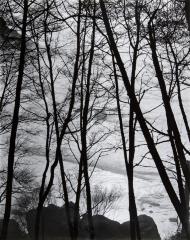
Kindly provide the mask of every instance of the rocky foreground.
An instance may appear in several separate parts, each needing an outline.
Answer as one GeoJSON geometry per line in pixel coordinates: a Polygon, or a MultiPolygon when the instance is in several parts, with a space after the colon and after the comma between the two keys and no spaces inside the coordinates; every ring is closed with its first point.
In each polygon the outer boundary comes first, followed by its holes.
{"type": "MultiPolygon", "coordinates": [[[[69,233],[67,224],[66,220],[66,216],[65,207],[60,207],[53,205],[49,205],[48,207],[44,207],[43,210],[41,223],[40,230],[40,239],[46,240],[50,240],[69,239],[69,233]]],[[[101,215],[94,215],[93,218],[95,231],[95,235],[97,240],[101,239],[102,240],[106,239],[113,240],[123,239],[128,240],[130,239],[130,222],[128,221],[121,224],[106,217],[101,215]]],[[[10,222],[9,229],[8,240],[25,240],[34,239],[34,226],[36,211],[36,209],[33,209],[27,212],[26,217],[27,229],[28,233],[24,233],[20,228],[18,223],[12,219],[10,222]]],[[[139,220],[142,238],[142,240],[160,240],[160,236],[158,232],[157,226],[152,218],[146,215],[139,215],[139,220]]],[[[79,221],[79,238],[84,240],[88,240],[88,228],[87,217],[84,215],[79,221]]],[[[70,203],[71,214],[73,212],[74,203],[70,203]]],[[[2,224],[2,220],[0,223],[0,229],[2,224]]]]}

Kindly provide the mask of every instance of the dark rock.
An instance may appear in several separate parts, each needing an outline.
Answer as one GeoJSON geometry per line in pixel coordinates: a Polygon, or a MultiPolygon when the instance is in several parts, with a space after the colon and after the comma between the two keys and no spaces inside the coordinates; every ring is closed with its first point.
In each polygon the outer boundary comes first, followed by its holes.
{"type": "Polygon", "coordinates": [[[156,225],[154,221],[150,216],[145,215],[141,215],[138,217],[141,231],[142,237],[142,239],[148,240],[149,239],[159,240],[161,239],[156,225]]]}
{"type": "MultiPolygon", "coordinates": [[[[118,239],[118,237],[120,233],[120,223],[117,222],[107,218],[101,215],[96,215],[94,216],[93,217],[93,221],[94,225],[95,235],[96,239],[118,239]]],[[[88,233],[88,225],[87,216],[84,216],[82,220],[80,222],[80,231],[79,235],[81,239],[88,239],[89,234],[88,233]]]]}
{"type": "MultiPolygon", "coordinates": [[[[65,207],[60,207],[53,205],[49,205],[48,207],[44,207],[42,211],[41,221],[40,226],[40,237],[47,240],[55,238],[62,237],[62,240],[68,238],[69,236],[69,230],[67,222],[66,213],[65,207]]],[[[34,239],[35,229],[35,225],[36,209],[33,209],[27,212],[26,219],[28,232],[31,239],[34,239]]],[[[70,202],[70,210],[72,218],[73,218],[74,210],[74,204],[70,202]]]]}
{"type": "MultiPolygon", "coordinates": [[[[49,205],[48,207],[44,207],[42,212],[42,216],[40,226],[40,237],[45,240],[54,239],[69,239],[69,232],[66,215],[65,207],[60,207],[53,205],[49,205]]],[[[122,224],[107,218],[101,215],[94,215],[93,219],[95,234],[95,239],[98,240],[130,240],[130,223],[129,221],[122,224]]],[[[141,230],[142,240],[160,240],[160,238],[157,227],[154,221],[151,217],[144,215],[139,215],[139,221],[141,230]]],[[[88,222],[87,215],[83,215],[79,222],[79,239],[82,240],[89,239],[88,222]]],[[[34,226],[35,222],[36,208],[28,212],[26,217],[28,230],[31,239],[34,239],[34,226]]],[[[74,210],[74,204],[70,202],[70,207],[72,219],[73,222],[74,210]]]]}
{"type": "MultiPolygon", "coordinates": [[[[26,234],[23,232],[21,230],[18,223],[13,219],[10,219],[8,230],[8,235],[7,240],[21,240],[26,238],[26,234]]],[[[3,220],[0,220],[0,230],[1,232],[3,220]]]]}
{"type": "MultiPolygon", "coordinates": [[[[145,215],[142,215],[138,216],[141,233],[142,240],[159,240],[161,239],[159,234],[158,231],[157,227],[154,221],[150,216],[145,215]]],[[[122,224],[121,225],[121,232],[123,236],[122,237],[126,236],[126,237],[130,239],[129,232],[130,234],[130,223],[129,221],[122,224]]]]}
{"type": "MultiPolygon", "coordinates": [[[[130,237],[130,222],[128,221],[122,224],[121,224],[117,222],[100,215],[95,215],[97,216],[93,216],[93,220],[95,232],[95,239],[98,240],[109,239],[114,240],[112,239],[118,240],[123,239],[128,240],[132,239],[130,237]]],[[[145,215],[141,215],[138,217],[141,231],[142,240],[159,240],[161,239],[156,225],[154,221],[151,217],[145,215]]],[[[88,231],[88,225],[87,218],[85,215],[84,217],[81,221],[80,231],[80,239],[89,239],[88,236],[89,236],[88,231]]]]}

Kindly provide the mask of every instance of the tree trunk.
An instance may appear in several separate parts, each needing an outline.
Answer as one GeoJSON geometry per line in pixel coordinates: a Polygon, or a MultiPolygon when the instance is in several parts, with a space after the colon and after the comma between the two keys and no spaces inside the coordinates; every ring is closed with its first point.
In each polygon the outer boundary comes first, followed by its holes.
{"type": "Polygon", "coordinates": [[[23,18],[22,25],[21,49],[20,52],[19,69],[17,82],[16,91],[14,110],[12,121],[12,126],[11,130],[10,141],[8,157],[8,165],[7,178],[6,193],[6,197],[5,210],[2,228],[1,236],[0,240],[5,240],[7,239],[8,227],[10,218],[11,210],[12,198],[12,194],[14,167],[15,150],[16,146],[16,141],[17,131],[19,120],[20,99],[21,95],[23,78],[24,72],[25,63],[26,45],[26,30],[27,24],[28,4],[28,0],[24,0],[23,18]]]}
{"type": "MultiPolygon", "coordinates": [[[[83,173],[83,166],[81,157],[80,157],[78,173],[77,187],[75,203],[74,214],[74,222],[73,226],[74,236],[74,240],[76,240],[78,237],[79,223],[80,200],[81,194],[81,189],[83,173]]],[[[87,17],[86,15],[84,26],[84,33],[82,51],[82,71],[80,89],[81,87],[80,94],[80,128],[82,131],[83,125],[83,110],[84,92],[83,94],[84,88],[84,84],[85,66],[86,60],[85,49],[86,39],[87,21],[87,17]]]]}
{"type": "MultiPolygon", "coordinates": [[[[56,169],[58,162],[60,166],[60,167],[63,189],[66,200],[65,206],[66,208],[66,212],[68,225],[70,233],[70,237],[72,240],[73,236],[73,229],[71,221],[70,211],[69,206],[68,195],[66,191],[66,182],[64,174],[64,169],[62,160],[61,147],[62,140],[64,136],[69,123],[70,122],[73,109],[75,101],[75,91],[79,68],[80,48],[80,28],[81,0],[79,0],[79,9],[77,25],[77,49],[74,67],[73,79],[71,91],[71,98],[68,112],[67,116],[64,121],[60,135],[57,127],[56,131],[57,139],[57,146],[55,155],[55,159],[51,167],[50,172],[50,177],[47,188],[46,189],[38,204],[39,207],[39,211],[41,211],[41,206],[43,209],[43,205],[50,191],[53,184],[55,173],[55,167],[56,169]]],[[[35,238],[38,239],[39,233],[39,229],[38,225],[40,224],[40,217],[37,216],[35,222],[35,238]]],[[[53,100],[54,110],[54,115],[55,119],[57,117],[56,110],[56,106],[55,99],[53,100]]],[[[51,53],[49,53],[49,62],[51,66],[51,53]]],[[[46,42],[47,50],[48,51],[49,51],[49,47],[47,43],[46,42]]],[[[53,76],[49,76],[52,78],[52,85],[53,83],[53,76]]],[[[49,74],[52,75],[52,72],[49,74]]]]}
{"type": "Polygon", "coordinates": [[[99,0],[100,5],[105,26],[106,30],[110,43],[111,50],[113,51],[115,57],[122,76],[123,81],[127,92],[132,103],[134,107],[134,111],[136,114],[139,123],[146,141],[147,143],[148,148],[152,156],[164,186],[175,209],[182,223],[185,227],[187,230],[187,226],[183,211],[181,211],[181,204],[173,187],[168,176],[164,166],[157,150],[155,146],[154,142],[150,133],[143,115],[137,100],[134,92],[132,91],[128,76],[125,69],[124,65],[117,47],[115,42],[111,28],[109,22],[106,10],[105,5],[103,0],[99,0]]]}
{"type": "Polygon", "coordinates": [[[83,164],[82,166],[82,161],[80,158],[79,167],[78,176],[77,187],[76,196],[74,212],[74,225],[73,229],[74,235],[74,240],[77,240],[78,236],[79,219],[79,212],[80,208],[79,210],[80,198],[81,190],[82,176],[83,172],[82,170],[83,164]]]}
{"type": "Polygon", "coordinates": [[[160,88],[164,105],[166,113],[166,117],[168,122],[168,124],[171,129],[173,134],[176,147],[179,157],[179,159],[182,169],[185,178],[190,190],[190,175],[189,170],[187,166],[187,163],[183,148],[183,145],[181,139],[180,133],[174,116],[170,103],[169,97],[167,93],[166,87],[162,71],[161,70],[157,55],[156,48],[156,44],[155,40],[153,36],[154,32],[153,26],[151,26],[151,22],[150,21],[148,25],[149,31],[150,47],[151,47],[153,63],[155,68],[156,73],[160,88]]]}
{"type": "MultiPolygon", "coordinates": [[[[119,120],[121,137],[122,141],[124,157],[126,170],[127,175],[128,179],[129,199],[129,203],[130,223],[130,234],[131,240],[141,239],[138,219],[136,205],[134,193],[133,184],[133,168],[134,148],[134,139],[135,131],[131,131],[134,130],[133,125],[133,120],[132,123],[132,127],[129,123],[129,127],[130,137],[129,135],[130,143],[130,147],[132,147],[132,148],[128,150],[130,151],[129,155],[130,163],[132,164],[129,164],[127,156],[127,152],[125,135],[124,130],[122,117],[120,104],[119,89],[118,81],[115,63],[114,58],[112,54],[112,58],[114,73],[116,89],[116,97],[118,114],[119,120]],[[132,145],[133,142],[133,147],[132,145]]],[[[131,112],[132,109],[130,108],[130,119],[133,118],[133,112],[131,112]]]]}
{"type": "Polygon", "coordinates": [[[87,213],[88,221],[89,235],[91,240],[95,239],[94,238],[94,228],[92,216],[92,211],[91,196],[91,192],[89,178],[88,169],[88,165],[87,146],[87,133],[88,119],[88,115],[90,99],[90,87],[92,68],[94,54],[95,36],[95,13],[96,9],[95,0],[94,2],[94,12],[93,25],[91,41],[91,47],[90,52],[88,69],[86,85],[86,93],[84,106],[83,115],[83,124],[81,134],[81,143],[82,145],[81,158],[83,166],[85,185],[86,189],[87,205],[87,213]]]}
{"type": "Polygon", "coordinates": [[[136,239],[140,240],[141,238],[139,223],[138,218],[136,204],[134,191],[133,180],[133,168],[131,172],[130,167],[129,170],[128,182],[129,190],[129,206],[130,222],[131,240],[136,239]]]}

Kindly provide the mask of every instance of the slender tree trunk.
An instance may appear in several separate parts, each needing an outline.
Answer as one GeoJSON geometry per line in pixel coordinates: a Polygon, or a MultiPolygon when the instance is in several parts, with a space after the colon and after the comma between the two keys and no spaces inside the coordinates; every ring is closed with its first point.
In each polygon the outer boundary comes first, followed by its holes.
{"type": "MultiPolygon", "coordinates": [[[[38,217],[36,214],[35,227],[35,235],[36,239],[38,238],[39,234],[40,216],[42,211],[43,205],[50,191],[53,184],[55,173],[55,167],[56,169],[58,163],[60,164],[60,168],[62,180],[63,187],[64,191],[66,190],[66,182],[64,179],[64,175],[63,177],[64,170],[63,166],[61,162],[62,161],[61,146],[62,140],[64,136],[69,123],[70,122],[73,109],[75,101],[75,91],[79,68],[80,48],[80,21],[81,15],[80,17],[81,11],[81,0],[79,0],[79,9],[77,25],[77,49],[74,67],[73,79],[71,91],[71,98],[68,112],[67,116],[64,121],[61,132],[58,139],[57,140],[57,146],[56,150],[54,163],[52,165],[50,171],[50,178],[46,189],[39,203],[38,204],[39,209],[36,211],[40,211],[38,217]]],[[[69,214],[70,210],[69,209],[69,204],[68,200],[66,200],[66,208],[67,220],[69,228],[71,240],[73,238],[72,225],[69,214]]],[[[68,198],[68,196],[66,192],[64,192],[66,199],[68,198]]],[[[54,101],[54,103],[54,108],[56,105],[54,101]]]]}
{"type": "Polygon", "coordinates": [[[187,117],[183,103],[181,92],[181,89],[179,75],[179,64],[175,53],[171,42],[169,42],[169,45],[174,59],[175,67],[175,76],[177,87],[177,92],[179,105],[183,119],[187,134],[189,141],[190,143],[190,129],[187,117]]]}
{"type": "MultiPolygon", "coordinates": [[[[177,176],[179,177],[178,182],[179,192],[181,200],[181,209],[182,213],[184,216],[185,226],[182,227],[188,232],[189,236],[190,234],[187,219],[186,198],[185,200],[184,192],[183,183],[181,183],[181,175],[180,164],[187,184],[190,190],[190,177],[189,170],[187,164],[186,158],[184,152],[180,134],[170,103],[169,97],[167,93],[166,87],[164,79],[163,74],[160,67],[159,62],[156,51],[156,42],[153,36],[153,31],[154,31],[153,27],[150,22],[149,25],[149,33],[150,45],[152,52],[152,56],[153,62],[158,80],[160,87],[161,92],[163,101],[165,108],[167,121],[170,134],[170,141],[170,142],[172,146],[172,141],[174,142],[172,148],[176,147],[177,153],[177,157],[174,156],[175,164],[176,164],[177,176]],[[173,139],[171,139],[172,136],[173,139]]],[[[183,113],[183,107],[182,110],[182,115],[183,113]]]]}
{"type": "MultiPolygon", "coordinates": [[[[174,140],[173,139],[172,133],[170,128],[169,127],[168,131],[173,152],[175,165],[176,168],[177,180],[179,195],[181,202],[181,206],[184,216],[187,216],[188,211],[187,206],[185,194],[185,191],[183,183],[183,179],[182,177],[180,165],[177,152],[174,140]]],[[[184,227],[183,230],[185,231],[184,227]]]]}
{"type": "Polygon", "coordinates": [[[135,95],[131,88],[131,87],[128,76],[125,69],[124,65],[119,52],[116,45],[111,28],[109,22],[104,2],[103,0],[99,0],[100,5],[105,26],[106,30],[110,43],[111,50],[113,51],[115,57],[122,76],[123,81],[127,92],[131,100],[134,107],[134,111],[136,114],[139,123],[146,141],[147,145],[155,163],[164,186],[175,209],[180,219],[186,230],[187,230],[187,226],[185,218],[183,213],[181,210],[181,204],[177,196],[168,176],[164,166],[157,150],[155,146],[155,144],[150,133],[143,115],[135,95]]]}
{"type": "MultiPolygon", "coordinates": [[[[177,92],[179,105],[183,119],[187,134],[190,143],[190,129],[187,117],[183,103],[181,92],[181,89],[179,75],[179,66],[178,61],[171,42],[169,42],[169,45],[174,59],[175,67],[175,75],[177,87],[177,92]]],[[[177,154],[176,152],[174,156],[174,160],[177,159],[175,163],[176,163],[176,168],[178,185],[179,193],[181,200],[182,204],[184,207],[184,216],[185,214],[188,222],[189,220],[189,202],[188,204],[189,199],[186,198],[186,193],[187,187],[188,189],[188,185],[186,182],[185,187],[186,189],[184,189],[182,176],[181,173],[180,165],[177,154]]],[[[174,145],[175,145],[174,141],[173,144],[174,145]]],[[[183,229],[184,231],[186,230],[184,229],[183,229]]],[[[187,164],[189,167],[188,163],[187,164]]],[[[173,142],[173,139],[172,140],[173,142]]],[[[189,190],[188,191],[189,193],[189,190]]],[[[189,230],[190,232],[190,229],[189,230]]]]}
{"type": "Polygon", "coordinates": [[[11,130],[10,141],[8,157],[8,165],[7,178],[6,193],[6,197],[5,210],[3,222],[1,235],[0,239],[2,240],[6,240],[7,238],[8,227],[10,218],[11,210],[12,199],[12,195],[14,164],[15,153],[16,141],[17,131],[19,120],[20,99],[21,95],[23,78],[24,72],[25,63],[26,45],[26,30],[27,24],[28,4],[28,0],[24,0],[23,18],[22,25],[21,49],[20,52],[19,69],[17,82],[16,91],[14,110],[12,121],[12,126],[11,130]]]}
{"type": "Polygon", "coordinates": [[[135,239],[141,240],[140,228],[138,219],[137,210],[135,199],[134,188],[133,182],[134,178],[134,172],[133,165],[135,153],[135,136],[134,117],[134,112],[132,103],[130,103],[130,111],[129,130],[129,164],[128,177],[129,195],[129,203],[130,209],[129,207],[130,215],[130,221],[131,226],[133,223],[135,227],[135,235],[136,233],[135,239]]]}
{"type": "MultiPolygon", "coordinates": [[[[118,115],[119,119],[121,136],[122,140],[123,150],[125,163],[126,171],[128,179],[129,199],[129,204],[130,224],[130,232],[131,240],[141,239],[137,213],[133,185],[133,165],[128,163],[127,153],[126,142],[124,130],[122,117],[120,104],[119,89],[118,81],[115,63],[113,55],[112,56],[112,57],[114,73],[116,88],[116,96],[118,115]]],[[[132,129],[129,129],[130,135],[129,140],[130,138],[130,143],[134,142],[134,136],[135,132],[134,131],[132,135],[132,129]]],[[[134,148],[132,148],[128,151],[130,151],[130,160],[133,159],[134,155],[134,148]],[[133,150],[133,155],[132,153],[133,150]]],[[[134,115],[129,115],[132,116],[134,115]]]]}
{"type": "MultiPolygon", "coordinates": [[[[51,91],[53,106],[54,117],[56,134],[57,140],[57,158],[59,163],[61,175],[63,189],[65,200],[65,204],[67,221],[70,234],[70,238],[73,239],[73,229],[71,219],[69,203],[67,188],[65,176],[65,174],[63,162],[61,151],[59,128],[58,118],[57,111],[56,101],[54,85],[53,69],[51,51],[50,46],[47,39],[47,27],[45,22],[45,41],[47,52],[47,53],[49,64],[50,79],[51,85],[51,91]]],[[[41,213],[43,208],[43,204],[42,197],[41,197],[37,210],[36,220],[35,225],[35,239],[38,240],[39,238],[39,232],[41,223],[40,219],[41,217],[41,213]]]]}
{"type": "MultiPolygon", "coordinates": [[[[129,164],[127,156],[126,140],[124,132],[123,122],[122,117],[120,105],[119,93],[119,89],[117,75],[115,67],[114,59],[113,58],[114,73],[115,77],[116,89],[116,93],[117,105],[119,121],[120,125],[120,129],[122,141],[123,149],[125,164],[128,180],[129,199],[129,205],[130,223],[130,234],[131,240],[136,240],[136,221],[135,221],[132,208],[134,204],[133,203],[134,198],[132,198],[132,184],[131,180],[133,180],[128,176],[132,174],[132,171],[130,174],[131,169],[129,168],[129,164]]],[[[132,170],[133,172],[133,169],[132,170]]]]}
{"type": "MultiPolygon", "coordinates": [[[[81,188],[83,173],[83,166],[81,157],[80,156],[78,175],[77,188],[76,195],[74,213],[74,238],[75,240],[78,238],[79,222],[80,200],[81,192],[81,188]]],[[[86,59],[85,48],[86,40],[86,36],[87,24],[86,26],[87,21],[87,17],[86,15],[84,26],[84,31],[83,44],[82,49],[83,47],[82,54],[82,71],[80,87],[81,88],[80,93],[80,129],[84,128],[83,127],[83,106],[84,96],[83,92],[84,88],[84,79],[85,73],[86,67],[85,69],[86,59]]]]}
{"type": "Polygon", "coordinates": [[[150,48],[151,46],[152,53],[152,57],[157,77],[159,83],[163,101],[165,107],[166,115],[167,120],[173,133],[175,143],[176,147],[179,157],[179,159],[182,169],[185,179],[190,190],[190,175],[189,170],[187,166],[187,163],[183,148],[183,144],[182,143],[180,134],[174,115],[171,107],[170,102],[169,96],[168,96],[164,79],[163,74],[161,70],[157,55],[156,48],[156,44],[155,40],[153,36],[153,32],[154,30],[151,22],[149,22],[148,26],[149,30],[150,48]]]}
{"type": "Polygon", "coordinates": [[[80,158],[79,167],[78,176],[77,187],[76,196],[74,212],[74,225],[73,229],[74,233],[74,240],[77,240],[78,236],[79,224],[79,209],[80,211],[79,207],[80,203],[81,187],[82,180],[83,168],[82,161],[80,158]]]}
{"type": "Polygon", "coordinates": [[[133,170],[131,171],[129,167],[128,183],[129,193],[129,206],[130,220],[130,224],[131,232],[134,234],[131,234],[131,240],[134,239],[141,239],[139,223],[138,218],[136,204],[134,191],[133,180],[133,170]]]}
{"type": "MultiPolygon", "coordinates": [[[[63,162],[61,150],[61,145],[59,145],[60,141],[59,125],[58,120],[57,108],[56,103],[56,99],[54,86],[53,67],[50,47],[46,38],[45,43],[46,41],[47,52],[49,64],[50,75],[51,85],[51,89],[53,106],[54,118],[55,124],[55,128],[57,140],[58,154],[58,158],[60,169],[61,176],[62,182],[63,190],[65,201],[65,205],[67,222],[71,239],[73,239],[73,229],[72,225],[71,218],[69,203],[67,188],[65,176],[65,174],[63,162]]],[[[38,240],[37,238],[36,240],[38,240]]],[[[46,36],[46,33],[45,34],[46,36]]]]}
{"type": "MultiPolygon", "coordinates": [[[[137,210],[135,199],[134,187],[133,183],[134,177],[134,171],[133,167],[135,154],[135,126],[136,118],[133,105],[133,103],[130,99],[130,103],[129,124],[129,174],[128,178],[129,192],[129,198],[130,210],[131,222],[134,222],[135,226],[136,239],[141,240],[141,236],[139,223],[138,219],[137,210]]],[[[139,49],[140,35],[141,25],[140,20],[141,12],[139,4],[139,0],[136,1],[135,10],[135,15],[136,27],[137,31],[136,42],[133,48],[133,57],[132,66],[131,83],[131,87],[133,92],[135,93],[135,88],[136,72],[138,55],[139,49]]]]}
{"type": "Polygon", "coordinates": [[[95,239],[94,238],[94,228],[92,216],[92,212],[91,193],[90,184],[89,180],[88,167],[87,145],[87,131],[88,119],[88,115],[90,99],[90,86],[92,69],[93,59],[94,54],[95,36],[95,13],[96,9],[95,0],[94,2],[94,12],[93,25],[91,41],[91,47],[90,52],[88,69],[86,85],[86,93],[84,106],[83,115],[83,124],[81,134],[81,143],[82,145],[81,158],[83,166],[85,185],[86,189],[87,205],[87,213],[88,221],[89,235],[91,240],[95,239]]]}
{"type": "MultiPolygon", "coordinates": [[[[181,150],[182,143],[179,144],[181,145],[177,145],[180,140],[176,143],[176,135],[179,139],[180,134],[170,104],[169,97],[167,93],[165,84],[163,76],[159,63],[156,52],[156,43],[153,37],[152,33],[153,29],[149,24],[150,47],[151,45],[153,60],[159,82],[163,100],[165,106],[168,130],[169,138],[173,153],[176,170],[178,187],[180,199],[181,200],[182,210],[185,217],[187,214],[186,201],[183,183],[182,174],[181,175],[180,159],[184,158],[186,163],[185,155],[177,150],[180,148],[181,150]],[[175,123],[171,125],[171,121],[175,123]]],[[[188,134],[188,125],[186,115],[183,106],[181,96],[179,81],[178,75],[177,60],[173,51],[171,44],[170,45],[170,46],[174,59],[176,67],[176,72],[175,72],[178,91],[178,96],[179,104],[182,114],[186,128],[188,134]]]]}
{"type": "MultiPolygon", "coordinates": [[[[44,101],[46,112],[46,148],[45,146],[46,152],[46,164],[42,177],[41,185],[39,195],[39,202],[38,206],[36,210],[36,219],[35,223],[37,223],[35,226],[35,230],[38,234],[40,232],[40,228],[41,224],[40,218],[42,213],[43,206],[42,201],[43,193],[44,195],[45,185],[47,172],[49,168],[50,161],[49,156],[49,147],[50,133],[49,114],[48,105],[46,99],[44,88],[43,84],[41,71],[40,56],[38,43],[36,43],[37,56],[38,68],[39,78],[42,95],[44,101]]],[[[43,234],[43,229],[42,232],[43,234]]]]}
{"type": "Polygon", "coordinates": [[[65,173],[63,161],[62,156],[60,153],[59,162],[61,175],[63,190],[65,202],[65,206],[67,221],[68,227],[69,229],[70,239],[73,240],[73,229],[72,218],[70,210],[69,199],[67,187],[65,173]]]}

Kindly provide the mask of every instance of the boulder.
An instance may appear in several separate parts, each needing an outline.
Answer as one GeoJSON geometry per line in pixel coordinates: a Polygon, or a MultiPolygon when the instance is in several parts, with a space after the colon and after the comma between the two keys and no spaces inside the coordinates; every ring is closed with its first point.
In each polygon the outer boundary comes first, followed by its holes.
{"type": "MultiPolygon", "coordinates": [[[[41,217],[40,230],[40,238],[48,240],[48,239],[52,239],[61,237],[63,239],[61,240],[68,239],[69,235],[69,230],[67,222],[65,206],[61,207],[56,206],[52,204],[48,206],[43,208],[41,217]]],[[[36,209],[31,209],[33,210],[28,211],[26,217],[27,227],[29,235],[31,239],[34,239],[35,229],[35,225],[36,209]]],[[[74,204],[70,202],[70,208],[71,216],[73,216],[74,210],[74,204]]]]}
{"type": "MultiPolygon", "coordinates": [[[[18,223],[13,219],[10,219],[9,223],[8,232],[7,240],[21,240],[26,238],[26,234],[23,232],[21,230],[18,223]]],[[[2,229],[2,225],[3,221],[1,218],[0,223],[0,233],[2,229]]]]}
{"type": "MultiPolygon", "coordinates": [[[[142,240],[159,240],[161,239],[156,225],[154,221],[150,216],[145,215],[142,215],[138,216],[138,218],[141,232],[141,236],[142,240]]],[[[121,224],[121,232],[122,236],[121,236],[123,239],[125,235],[128,238],[126,239],[130,239],[130,221],[128,221],[121,224]]]]}
{"type": "MultiPolygon", "coordinates": [[[[117,222],[100,215],[96,215],[92,217],[94,218],[93,219],[95,234],[95,239],[98,240],[107,240],[105,239],[114,240],[131,240],[130,235],[130,221],[125,222],[121,224],[117,222]]],[[[161,239],[156,225],[153,219],[150,217],[146,215],[141,215],[138,217],[141,231],[141,234],[142,240],[159,240],[161,239]]],[[[80,229],[79,236],[81,240],[88,239],[89,239],[88,229],[88,225],[87,216],[85,216],[81,219],[80,224],[80,229]]]]}
{"type": "MultiPolygon", "coordinates": [[[[118,239],[120,232],[120,223],[117,222],[107,218],[105,216],[99,215],[95,215],[94,217],[93,215],[93,219],[95,234],[96,239],[118,239]]],[[[84,215],[80,222],[80,228],[79,235],[80,239],[88,239],[89,234],[88,233],[88,224],[87,217],[88,216],[84,215]]]]}
{"type": "MultiPolygon", "coordinates": [[[[40,226],[40,238],[42,239],[49,240],[60,239],[64,240],[69,239],[69,232],[66,215],[65,206],[60,207],[53,205],[48,206],[43,208],[40,226]]],[[[130,240],[130,221],[125,222],[121,224],[106,217],[101,215],[94,215],[93,219],[95,234],[95,239],[98,240],[130,240]]],[[[160,238],[157,227],[153,219],[146,215],[141,215],[138,217],[141,231],[142,240],[160,240],[160,238]]],[[[79,221],[79,240],[85,240],[89,239],[88,224],[88,219],[86,213],[79,221]]],[[[31,209],[27,214],[26,218],[29,235],[31,239],[34,239],[34,228],[36,212],[36,209],[31,209]]],[[[74,210],[74,204],[70,202],[70,210],[73,222],[74,210]]]]}
{"type": "MultiPolygon", "coordinates": [[[[94,217],[93,215],[93,219],[95,234],[95,239],[98,240],[104,240],[109,239],[114,240],[131,240],[130,233],[130,221],[125,222],[121,224],[117,222],[103,216],[99,215],[95,215],[94,217]]],[[[144,240],[161,240],[157,227],[153,219],[150,217],[146,215],[142,215],[138,216],[141,232],[141,239],[144,240]]],[[[79,235],[80,239],[84,240],[85,239],[89,239],[88,228],[88,224],[87,217],[88,216],[84,215],[80,222],[80,231],[79,235]]]]}
{"type": "Polygon", "coordinates": [[[153,219],[149,216],[145,215],[142,215],[138,216],[141,232],[142,238],[142,239],[146,240],[150,239],[159,240],[161,239],[159,234],[157,226],[153,219]]]}

